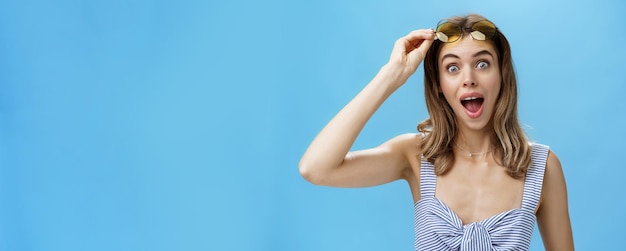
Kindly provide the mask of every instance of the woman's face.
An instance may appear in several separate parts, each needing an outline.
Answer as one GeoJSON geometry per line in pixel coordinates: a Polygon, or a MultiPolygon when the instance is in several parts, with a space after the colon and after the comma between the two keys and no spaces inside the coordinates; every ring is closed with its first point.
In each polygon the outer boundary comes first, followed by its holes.
{"type": "Polygon", "coordinates": [[[457,119],[457,127],[473,130],[491,130],[491,120],[501,86],[501,77],[496,50],[489,42],[475,40],[466,33],[461,40],[451,43],[444,43],[438,56],[438,62],[440,90],[453,110],[457,119]]]}

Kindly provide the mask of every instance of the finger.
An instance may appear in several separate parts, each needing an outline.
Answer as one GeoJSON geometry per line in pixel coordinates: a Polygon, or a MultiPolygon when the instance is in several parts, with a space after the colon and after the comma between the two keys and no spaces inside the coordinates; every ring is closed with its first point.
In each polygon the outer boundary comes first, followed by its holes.
{"type": "Polygon", "coordinates": [[[403,37],[404,40],[413,45],[419,45],[420,42],[424,40],[434,40],[435,36],[434,31],[431,29],[423,29],[419,30],[415,30],[410,32],[410,33],[403,37]]]}
{"type": "Polygon", "coordinates": [[[422,40],[422,41],[418,47],[408,53],[409,57],[410,57],[417,62],[419,62],[423,61],[429,48],[433,44],[434,40],[422,40]]]}
{"type": "Polygon", "coordinates": [[[434,39],[434,32],[430,29],[423,29],[421,30],[415,30],[397,40],[398,43],[403,44],[410,45],[408,44],[415,45],[419,44],[419,42],[423,40],[434,39]]]}
{"type": "Polygon", "coordinates": [[[404,58],[408,56],[413,61],[418,62],[422,60],[427,50],[430,46],[434,40],[434,31],[431,29],[422,29],[413,31],[403,37],[399,38],[395,43],[391,56],[390,60],[400,62],[404,58]],[[426,47],[420,51],[416,50],[421,47],[426,47]]]}
{"type": "Polygon", "coordinates": [[[417,48],[421,45],[423,41],[428,41],[426,40],[434,41],[434,31],[431,29],[423,29],[421,30],[415,30],[397,40],[394,46],[394,51],[399,52],[403,54],[409,53],[417,48]]]}
{"type": "Polygon", "coordinates": [[[422,55],[426,56],[426,53],[434,42],[434,39],[430,39],[428,40],[423,40],[421,44],[416,48],[416,51],[420,51],[422,55]]]}

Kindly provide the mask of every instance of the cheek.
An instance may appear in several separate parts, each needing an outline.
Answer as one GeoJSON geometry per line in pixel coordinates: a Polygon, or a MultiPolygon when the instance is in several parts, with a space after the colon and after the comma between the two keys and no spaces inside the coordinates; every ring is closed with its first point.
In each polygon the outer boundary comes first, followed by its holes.
{"type": "Polygon", "coordinates": [[[482,82],[486,85],[485,87],[492,97],[490,101],[487,101],[493,105],[497,104],[498,100],[500,99],[501,83],[501,78],[499,77],[494,77],[486,81],[482,82]]]}
{"type": "Polygon", "coordinates": [[[491,83],[491,86],[496,93],[499,93],[501,87],[502,79],[500,71],[501,70],[497,67],[495,67],[492,72],[490,83],[491,83]]]}
{"type": "Polygon", "coordinates": [[[478,80],[479,85],[482,85],[482,87],[488,89],[490,93],[496,92],[494,93],[499,93],[501,86],[501,80],[502,80],[499,74],[499,72],[495,71],[493,71],[488,74],[480,75],[479,74],[480,78],[478,80]]]}
{"type": "Polygon", "coordinates": [[[442,92],[448,104],[451,104],[456,98],[455,93],[455,89],[452,83],[448,81],[442,77],[441,79],[440,92],[441,94],[442,92]]]}
{"type": "Polygon", "coordinates": [[[501,79],[499,75],[498,76],[492,79],[491,85],[490,87],[492,92],[498,94],[500,92],[501,88],[502,79],[501,79]]]}

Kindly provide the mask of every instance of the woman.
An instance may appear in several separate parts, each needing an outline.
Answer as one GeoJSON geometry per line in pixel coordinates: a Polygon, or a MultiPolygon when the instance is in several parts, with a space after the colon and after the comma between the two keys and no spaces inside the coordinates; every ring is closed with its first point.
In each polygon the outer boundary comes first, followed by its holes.
{"type": "Polygon", "coordinates": [[[408,180],[415,204],[415,250],[528,250],[535,222],[537,221],[546,250],[574,250],[568,210],[566,186],[561,166],[557,156],[544,145],[530,143],[526,138],[517,118],[517,86],[508,41],[493,23],[477,14],[443,20],[435,31],[430,29],[416,30],[396,41],[389,60],[367,86],[332,119],[313,141],[302,157],[299,168],[303,177],[314,184],[339,187],[363,187],[379,185],[401,179],[408,180]],[[412,75],[423,60],[426,103],[430,117],[418,125],[419,133],[399,135],[375,148],[349,152],[356,138],[368,120],[384,101],[412,75]]]}

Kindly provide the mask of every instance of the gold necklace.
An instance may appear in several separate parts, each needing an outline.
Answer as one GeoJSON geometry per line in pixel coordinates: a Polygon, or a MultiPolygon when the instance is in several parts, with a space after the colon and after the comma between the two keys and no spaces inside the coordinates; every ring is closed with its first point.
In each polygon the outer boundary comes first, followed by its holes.
{"type": "Polygon", "coordinates": [[[493,148],[487,151],[483,152],[471,153],[473,152],[468,151],[461,147],[455,142],[453,143],[461,150],[467,153],[470,158],[475,156],[480,155],[486,154],[492,152],[493,148]]]}

